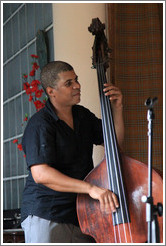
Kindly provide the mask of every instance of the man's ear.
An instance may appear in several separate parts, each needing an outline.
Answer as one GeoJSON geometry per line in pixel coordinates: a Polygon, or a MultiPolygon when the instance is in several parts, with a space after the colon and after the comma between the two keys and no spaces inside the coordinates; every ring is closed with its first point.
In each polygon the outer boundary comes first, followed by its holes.
{"type": "Polygon", "coordinates": [[[47,86],[46,91],[49,97],[55,97],[55,88],[49,87],[48,88],[47,86]]]}

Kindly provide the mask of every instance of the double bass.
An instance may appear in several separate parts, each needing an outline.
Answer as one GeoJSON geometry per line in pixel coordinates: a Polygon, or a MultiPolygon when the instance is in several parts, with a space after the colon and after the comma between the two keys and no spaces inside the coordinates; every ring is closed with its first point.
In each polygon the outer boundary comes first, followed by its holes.
{"type": "MultiPolygon", "coordinates": [[[[116,212],[110,214],[106,214],[100,210],[99,201],[92,199],[88,194],[78,194],[77,199],[77,213],[78,219],[82,232],[93,237],[97,243],[143,243],[147,242],[147,235],[146,208],[145,203],[142,202],[142,196],[148,194],[148,169],[147,165],[131,158],[123,154],[118,148],[112,114],[110,100],[103,94],[103,84],[107,83],[106,70],[108,67],[108,52],[109,50],[106,37],[104,33],[105,25],[101,23],[99,19],[97,18],[92,20],[92,23],[88,30],[95,36],[93,48],[93,66],[97,71],[98,82],[103,129],[105,156],[103,160],[89,173],[84,180],[95,185],[109,189],[117,195],[119,202],[119,207],[116,212]]],[[[152,172],[152,182],[153,198],[154,204],[162,203],[163,199],[163,181],[161,175],[153,169],[152,172]]],[[[163,242],[163,224],[162,217],[157,217],[158,229],[158,242],[163,242]]]]}

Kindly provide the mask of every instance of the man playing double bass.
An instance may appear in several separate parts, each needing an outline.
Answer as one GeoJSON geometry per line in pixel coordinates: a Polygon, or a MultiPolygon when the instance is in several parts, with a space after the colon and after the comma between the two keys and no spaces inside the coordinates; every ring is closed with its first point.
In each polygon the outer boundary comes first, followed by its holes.
{"type": "MultiPolygon", "coordinates": [[[[72,66],[64,62],[59,61],[55,61],[46,65],[41,72],[41,82],[44,89],[48,96],[47,102],[44,108],[32,116],[25,130],[22,143],[26,158],[29,174],[23,194],[22,205],[22,227],[25,232],[25,243],[89,243],[95,241],[90,236],[82,234],[78,224],[76,209],[76,197],[78,193],[83,193],[88,194],[91,198],[99,201],[100,205],[101,211],[107,213],[114,212],[119,205],[116,195],[107,189],[93,185],[83,180],[93,167],[92,155],[93,149],[93,144],[99,145],[103,144],[102,122],[96,116],[83,106],[79,105],[81,88],[78,78],[72,66]]],[[[116,87],[109,84],[105,84],[104,94],[110,98],[112,108],[116,133],[119,146],[122,147],[124,135],[124,128],[122,110],[122,95],[120,90],[116,87]]]]}

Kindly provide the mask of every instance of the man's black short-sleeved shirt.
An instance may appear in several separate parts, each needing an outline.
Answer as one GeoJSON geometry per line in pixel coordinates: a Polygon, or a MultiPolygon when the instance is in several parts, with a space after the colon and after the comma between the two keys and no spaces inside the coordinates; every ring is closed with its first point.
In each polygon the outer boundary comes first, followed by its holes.
{"type": "Polygon", "coordinates": [[[100,119],[99,119],[87,109],[80,105],[76,105],[72,108],[74,123],[74,130],[69,127],[66,123],[58,118],[53,109],[53,107],[49,99],[48,100],[45,107],[31,117],[24,132],[22,143],[26,158],[29,174],[24,190],[23,195],[21,212],[22,216],[22,221],[29,215],[35,215],[45,219],[61,223],[70,223],[77,224],[76,207],[76,194],[72,193],[61,192],[55,191],[43,185],[35,183],[31,173],[30,166],[45,163],[65,174],[71,177],[83,180],[93,167],[92,153],[94,144],[98,145],[103,143],[102,124],[100,119]]]}

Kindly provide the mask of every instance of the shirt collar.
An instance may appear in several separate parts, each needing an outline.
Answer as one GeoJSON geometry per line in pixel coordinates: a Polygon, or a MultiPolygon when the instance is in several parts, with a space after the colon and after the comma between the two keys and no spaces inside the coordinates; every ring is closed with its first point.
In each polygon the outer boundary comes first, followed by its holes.
{"type": "MultiPolygon", "coordinates": [[[[51,102],[49,98],[48,97],[46,104],[45,105],[45,109],[56,121],[60,120],[56,113],[55,114],[54,107],[51,102]]],[[[72,108],[73,113],[73,117],[76,118],[77,118],[77,113],[75,112],[77,108],[75,104],[72,108]]]]}
{"type": "Polygon", "coordinates": [[[45,105],[46,112],[47,111],[57,122],[59,119],[54,110],[54,108],[49,98],[48,99],[45,105]]]}

